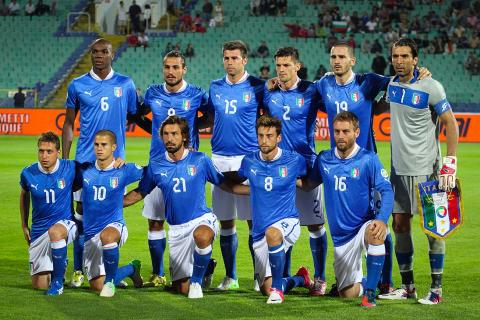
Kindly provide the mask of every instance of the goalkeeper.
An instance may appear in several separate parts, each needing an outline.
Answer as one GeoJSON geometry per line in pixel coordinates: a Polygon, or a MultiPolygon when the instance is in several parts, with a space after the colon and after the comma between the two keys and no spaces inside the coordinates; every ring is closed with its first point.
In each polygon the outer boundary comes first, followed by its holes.
{"type": "MultiPolygon", "coordinates": [[[[400,39],[392,47],[392,61],[396,74],[391,80],[388,87],[387,98],[390,104],[391,114],[391,152],[392,158],[391,181],[394,193],[393,228],[395,235],[395,250],[402,280],[402,287],[391,293],[380,295],[379,299],[401,300],[411,298],[416,299],[417,295],[414,284],[413,269],[413,243],[411,233],[411,226],[412,214],[416,212],[417,204],[415,187],[418,183],[438,179],[440,188],[448,191],[455,187],[455,179],[457,162],[456,151],[458,140],[458,127],[443,87],[439,82],[431,78],[427,78],[417,81],[418,73],[415,67],[418,63],[418,50],[414,41],[410,39],[400,39]],[[440,170],[439,119],[446,130],[447,144],[447,153],[443,160],[443,166],[440,170]]],[[[445,242],[427,235],[429,243],[429,254],[432,280],[430,292],[424,298],[417,301],[422,304],[438,304],[442,298],[442,278],[445,250],[445,242]]]]}

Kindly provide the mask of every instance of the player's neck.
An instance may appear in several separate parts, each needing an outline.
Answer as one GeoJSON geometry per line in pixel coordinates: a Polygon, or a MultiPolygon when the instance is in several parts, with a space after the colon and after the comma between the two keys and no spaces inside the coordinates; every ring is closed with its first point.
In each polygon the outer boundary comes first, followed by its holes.
{"type": "Polygon", "coordinates": [[[170,157],[172,161],[176,162],[181,160],[184,156],[185,152],[185,147],[182,146],[179,150],[173,153],[168,152],[168,156],[170,157]]]}
{"type": "Polygon", "coordinates": [[[108,158],[103,160],[96,160],[96,165],[100,170],[104,170],[107,169],[113,164],[114,160],[113,156],[112,156],[108,158]]]}
{"type": "Polygon", "coordinates": [[[268,153],[263,153],[262,151],[261,155],[264,161],[270,161],[274,160],[277,155],[279,151],[278,145],[277,147],[268,153]]]}
{"type": "Polygon", "coordinates": [[[344,151],[342,151],[337,148],[336,147],[336,152],[339,158],[340,157],[342,159],[346,159],[350,158],[355,155],[357,151],[359,148],[357,144],[355,143],[348,149],[344,151]]]}
{"type": "Polygon", "coordinates": [[[403,76],[399,76],[399,81],[403,83],[409,83],[414,77],[414,73],[413,71],[407,75],[403,76]]]}
{"type": "Polygon", "coordinates": [[[289,90],[295,87],[298,83],[300,79],[299,79],[297,75],[295,78],[293,78],[286,82],[284,82],[282,86],[284,90],[289,90]]]}
{"type": "Polygon", "coordinates": [[[173,86],[171,86],[166,83],[165,82],[165,87],[168,92],[173,93],[177,93],[183,87],[184,83],[183,78],[180,82],[173,86]]]}
{"type": "Polygon", "coordinates": [[[243,72],[236,75],[231,76],[233,75],[227,74],[227,76],[228,80],[233,84],[235,84],[241,80],[245,73],[245,71],[243,71],[243,72]]]}
{"type": "Polygon", "coordinates": [[[352,77],[353,71],[350,69],[349,71],[342,75],[341,76],[335,75],[336,81],[337,83],[341,85],[345,85],[350,79],[352,77]]]}
{"type": "Polygon", "coordinates": [[[93,66],[93,71],[99,78],[103,80],[108,76],[111,71],[111,67],[106,68],[102,69],[97,69],[94,67],[93,66]]]}

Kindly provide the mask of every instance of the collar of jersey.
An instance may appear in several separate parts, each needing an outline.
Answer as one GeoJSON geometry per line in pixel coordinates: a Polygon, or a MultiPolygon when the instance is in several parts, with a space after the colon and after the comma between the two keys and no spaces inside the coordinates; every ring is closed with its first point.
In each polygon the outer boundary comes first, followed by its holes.
{"type": "Polygon", "coordinates": [[[113,77],[114,71],[112,67],[111,70],[108,75],[107,75],[105,79],[101,79],[93,70],[93,67],[89,72],[92,78],[98,81],[102,81],[107,80],[113,77]]]}
{"type": "MultiPolygon", "coordinates": [[[[173,160],[169,155],[167,151],[165,151],[165,156],[167,160],[168,161],[173,163],[175,162],[177,162],[173,160]]],[[[185,149],[181,159],[178,161],[180,161],[186,158],[189,153],[189,150],[187,149],[185,149]]]]}
{"type": "Polygon", "coordinates": [[[101,169],[98,165],[96,160],[95,162],[95,166],[97,170],[102,171],[108,171],[114,169],[114,165],[115,161],[114,159],[111,164],[107,167],[105,169],[101,169]]]}
{"type": "Polygon", "coordinates": [[[164,91],[168,93],[177,94],[183,92],[187,87],[187,82],[184,80],[182,80],[182,84],[181,88],[177,91],[176,92],[172,92],[168,90],[165,83],[163,83],[163,87],[164,91]]]}
{"type": "Polygon", "coordinates": [[[259,151],[259,156],[262,161],[267,161],[269,162],[277,160],[281,157],[282,153],[282,149],[280,148],[278,148],[278,152],[277,153],[273,159],[268,161],[263,158],[262,153],[263,152],[259,151]]]}
{"type": "Polygon", "coordinates": [[[228,79],[228,75],[225,76],[225,80],[227,84],[232,85],[236,85],[242,83],[247,79],[249,75],[247,71],[245,71],[243,76],[242,76],[238,82],[234,83],[233,83],[228,79]]]}
{"type": "Polygon", "coordinates": [[[350,155],[349,155],[345,158],[341,158],[339,154],[338,153],[337,147],[336,146],[334,151],[336,157],[342,160],[346,160],[352,158],[359,152],[360,148],[358,144],[355,144],[355,146],[353,150],[350,155]]]}
{"type": "Polygon", "coordinates": [[[299,82],[300,84],[301,79],[297,76],[297,80],[296,81],[292,87],[288,89],[283,89],[281,86],[280,89],[282,91],[290,91],[295,90],[298,86],[299,82]]]}
{"type": "Polygon", "coordinates": [[[39,171],[45,174],[51,174],[55,173],[58,169],[60,164],[60,160],[58,158],[56,162],[56,163],[52,171],[50,172],[46,172],[48,171],[44,170],[39,161],[38,163],[37,163],[39,171]]]}
{"type": "Polygon", "coordinates": [[[348,85],[354,81],[355,77],[355,73],[352,71],[351,77],[347,80],[345,84],[342,84],[338,83],[337,79],[335,77],[336,84],[340,86],[344,86],[348,85]]]}
{"type": "MultiPolygon", "coordinates": [[[[408,82],[410,83],[414,83],[418,80],[419,72],[417,69],[415,69],[413,74],[413,78],[408,82]]],[[[394,77],[393,82],[400,82],[399,76],[398,75],[394,77]]]]}

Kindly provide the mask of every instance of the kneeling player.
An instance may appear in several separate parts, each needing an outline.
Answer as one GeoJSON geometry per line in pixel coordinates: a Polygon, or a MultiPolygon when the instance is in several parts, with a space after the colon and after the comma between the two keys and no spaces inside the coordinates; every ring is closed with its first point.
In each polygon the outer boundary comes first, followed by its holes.
{"type": "Polygon", "coordinates": [[[307,179],[302,179],[303,188],[307,189],[318,186],[323,180],[327,217],[334,244],[334,268],[340,297],[355,297],[362,294],[362,251],[367,250],[367,275],[364,294],[362,302],[362,307],[375,307],[375,290],[382,271],[385,257],[385,249],[384,242],[387,232],[387,223],[393,207],[393,194],[386,170],[382,166],[376,154],[359,147],[355,142],[360,132],[358,118],[352,112],[340,112],[334,119],[333,124],[336,147],[320,153],[307,179]],[[372,200],[374,190],[380,192],[382,201],[379,213],[375,216],[372,200]]]}
{"type": "Polygon", "coordinates": [[[29,247],[29,254],[30,270],[32,278],[32,284],[35,289],[49,289],[45,293],[49,295],[59,295],[63,293],[63,279],[66,267],[67,245],[75,239],[78,229],[72,219],[72,190],[75,177],[75,161],[60,160],[60,140],[53,132],[42,133],[38,141],[38,162],[22,170],[21,179],[20,210],[24,235],[29,247]],[[30,201],[30,196],[32,200],[32,220],[31,231],[28,225],[30,201]]]}
{"type": "Polygon", "coordinates": [[[134,164],[128,164],[118,169],[113,169],[114,162],[113,153],[117,147],[115,134],[108,130],[102,130],[96,133],[94,141],[94,149],[96,157],[96,162],[82,165],[79,175],[82,179],[83,195],[85,244],[84,255],[84,265],[92,290],[100,291],[100,296],[111,297],[115,294],[115,285],[119,284],[124,278],[129,277],[133,280],[135,287],[141,287],[143,281],[140,275],[140,261],[135,260],[126,266],[118,268],[119,256],[119,248],[127,241],[128,233],[123,215],[123,198],[125,187],[129,184],[142,178],[144,169],[134,164]]]}
{"type": "Polygon", "coordinates": [[[298,286],[311,287],[311,281],[307,269],[303,267],[299,269],[296,276],[283,278],[286,256],[286,252],[298,240],[300,233],[299,213],[295,201],[297,177],[306,175],[306,160],[296,152],[279,149],[278,145],[281,140],[281,121],[274,117],[262,116],[257,121],[257,136],[260,150],[246,155],[243,159],[238,174],[239,178],[249,179],[252,208],[253,240],[253,247],[255,255],[255,273],[263,294],[270,295],[266,303],[273,304],[282,303],[284,299],[284,293],[298,286]]]}
{"type": "Polygon", "coordinates": [[[170,250],[170,268],[172,283],[176,292],[184,294],[188,293],[189,298],[203,298],[202,284],[212,251],[212,244],[218,232],[218,221],[216,217],[206,205],[205,194],[205,185],[206,181],[225,188],[224,177],[215,167],[210,159],[203,153],[188,150],[189,142],[189,128],[186,120],[177,116],[171,116],[162,123],[160,133],[167,152],[151,161],[146,174],[140,183],[138,188],[125,195],[124,205],[128,206],[141,200],[157,186],[162,191],[166,212],[166,219],[169,225],[168,237],[168,243],[170,250]]]}

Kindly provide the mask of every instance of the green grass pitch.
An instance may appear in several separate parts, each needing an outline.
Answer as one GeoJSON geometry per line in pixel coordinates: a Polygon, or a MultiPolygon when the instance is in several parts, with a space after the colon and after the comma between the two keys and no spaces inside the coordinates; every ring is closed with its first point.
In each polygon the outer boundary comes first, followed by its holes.
{"type": "MultiPolygon", "coordinates": [[[[206,292],[204,299],[190,301],[186,297],[172,294],[156,288],[119,290],[113,299],[102,299],[85,287],[81,289],[66,289],[64,295],[57,297],[45,297],[41,291],[32,290],[29,276],[27,246],[22,236],[19,211],[19,175],[22,168],[36,160],[36,137],[0,136],[0,176],[1,194],[0,211],[1,215],[0,234],[0,319],[30,319],[111,318],[144,319],[148,318],[165,319],[245,319],[250,318],[295,319],[401,319],[414,318],[423,319],[480,318],[480,263],[477,232],[480,228],[480,192],[478,188],[479,170],[474,167],[480,163],[480,144],[461,144],[458,149],[459,173],[462,184],[466,216],[465,223],[458,232],[448,239],[444,278],[444,303],[436,306],[423,306],[411,301],[379,301],[376,310],[364,310],[359,307],[360,299],[341,299],[325,297],[309,297],[306,289],[297,289],[287,295],[284,305],[265,305],[266,298],[252,290],[253,282],[252,264],[247,245],[247,229],[245,223],[238,223],[239,243],[237,265],[241,290],[234,292],[220,293],[213,291],[206,292]]],[[[142,273],[145,278],[149,276],[151,266],[147,243],[147,222],[141,215],[141,203],[124,210],[129,232],[129,239],[121,251],[120,261],[123,265],[135,257],[143,261],[142,273]]],[[[430,280],[426,237],[421,234],[418,216],[413,220],[415,249],[415,277],[419,295],[424,295],[428,289],[430,280]]],[[[307,230],[302,228],[302,236],[293,249],[292,268],[293,273],[302,264],[312,269],[307,230]]],[[[145,166],[148,160],[149,138],[130,138],[127,142],[128,160],[145,166]]],[[[217,285],[225,274],[217,239],[213,255],[218,262],[213,284],[217,285]]],[[[327,278],[329,285],[334,281],[332,245],[330,241],[327,265],[327,278]]],[[[379,156],[389,170],[389,143],[379,143],[379,156]]],[[[210,153],[209,141],[204,139],[201,144],[201,150],[210,153]]],[[[398,269],[394,260],[394,282],[400,284],[398,269]]],[[[70,265],[67,276],[71,275],[71,247],[69,247],[70,265]]],[[[321,142],[318,149],[327,148],[326,142],[321,142]]],[[[164,260],[168,267],[168,254],[164,260]]]]}

